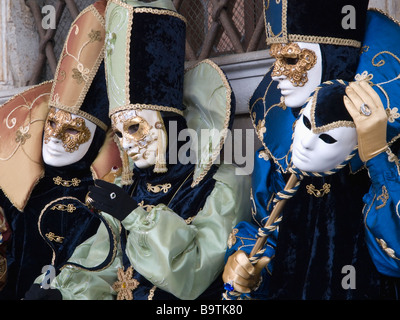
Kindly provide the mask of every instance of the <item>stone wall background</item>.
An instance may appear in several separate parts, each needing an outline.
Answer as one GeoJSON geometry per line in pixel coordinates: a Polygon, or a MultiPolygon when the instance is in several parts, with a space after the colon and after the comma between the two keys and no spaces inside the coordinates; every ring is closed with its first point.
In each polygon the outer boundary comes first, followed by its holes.
{"type": "MultiPolygon", "coordinates": [[[[38,33],[32,13],[24,0],[0,0],[0,99],[11,94],[15,91],[19,91],[29,84],[28,82],[32,74],[35,63],[38,57],[39,43],[40,39],[38,33]]],[[[370,6],[381,9],[400,21],[400,0],[370,0],[370,6]]],[[[78,7],[85,6],[92,0],[75,0],[78,7]]],[[[53,0],[36,0],[40,4],[47,4],[53,0]]],[[[49,74],[48,66],[43,72],[49,74]]],[[[246,60],[246,57],[241,56],[241,61],[246,60]]]]}

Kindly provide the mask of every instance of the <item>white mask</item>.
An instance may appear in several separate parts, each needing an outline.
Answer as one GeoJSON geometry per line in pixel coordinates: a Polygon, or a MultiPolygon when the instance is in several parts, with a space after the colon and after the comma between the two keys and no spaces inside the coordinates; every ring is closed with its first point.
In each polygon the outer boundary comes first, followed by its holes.
{"type": "MultiPolygon", "coordinates": [[[[307,71],[304,67],[306,63],[299,63],[299,55],[294,55],[290,58],[286,55],[281,55],[280,51],[278,55],[272,55],[288,69],[297,64],[298,69],[304,76],[306,80],[298,83],[292,78],[285,75],[275,66],[272,79],[279,82],[278,88],[280,89],[286,106],[292,108],[300,107],[304,105],[307,99],[316,88],[316,87],[320,85],[322,77],[322,57],[319,44],[313,43],[294,42],[285,46],[297,46],[303,51],[311,50],[312,58],[309,62],[312,67],[307,71]]],[[[275,52],[271,49],[271,55],[275,52]]],[[[286,47],[281,45],[280,48],[284,48],[286,47]]]]}
{"type": "Polygon", "coordinates": [[[96,125],[90,121],[74,114],[55,108],[51,108],[46,120],[42,148],[42,154],[44,162],[49,165],[56,167],[63,167],[77,162],[83,158],[87,152],[93,140],[96,128],[96,125]]]}
{"type": "MultiPolygon", "coordinates": [[[[136,167],[142,169],[147,168],[156,164],[158,149],[158,138],[159,140],[158,131],[164,127],[158,111],[150,110],[125,110],[113,114],[111,118],[113,129],[118,138],[122,148],[133,161],[136,167]]],[[[166,144],[166,140],[161,142],[166,144]]]]}
{"type": "Polygon", "coordinates": [[[297,122],[295,128],[292,148],[292,161],[295,167],[306,172],[325,172],[333,169],[342,164],[353,150],[357,144],[357,135],[355,127],[340,127],[334,128],[322,133],[317,134],[311,131],[311,108],[313,99],[310,99],[297,122]]]}

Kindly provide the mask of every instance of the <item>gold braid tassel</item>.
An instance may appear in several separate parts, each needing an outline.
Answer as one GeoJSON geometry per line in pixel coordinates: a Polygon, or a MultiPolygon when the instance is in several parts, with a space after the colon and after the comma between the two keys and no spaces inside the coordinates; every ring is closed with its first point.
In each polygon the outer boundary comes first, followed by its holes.
{"type": "Polygon", "coordinates": [[[130,167],[129,157],[127,154],[119,144],[119,142],[118,138],[114,135],[114,140],[118,146],[120,152],[120,156],[122,163],[121,183],[123,185],[129,185],[133,183],[133,172],[130,167]]]}
{"type": "Polygon", "coordinates": [[[155,125],[158,130],[158,139],[157,137],[158,145],[156,158],[156,162],[154,167],[153,172],[158,173],[166,173],[168,170],[166,161],[165,157],[167,148],[167,135],[162,117],[161,116],[160,112],[156,112],[159,120],[155,125]]]}

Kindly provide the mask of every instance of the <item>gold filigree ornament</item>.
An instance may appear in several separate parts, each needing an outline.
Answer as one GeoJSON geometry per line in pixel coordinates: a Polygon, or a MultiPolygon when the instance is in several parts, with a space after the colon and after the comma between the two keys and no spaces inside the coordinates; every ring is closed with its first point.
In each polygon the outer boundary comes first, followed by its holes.
{"type": "Polygon", "coordinates": [[[45,125],[44,132],[44,143],[47,144],[50,140],[51,136],[62,141],[64,149],[68,152],[72,153],[78,149],[80,145],[90,140],[91,135],[90,131],[86,125],[84,118],[72,118],[71,113],[61,110],[56,110],[55,108],[51,108],[48,115],[45,125]]]}
{"type": "Polygon", "coordinates": [[[69,187],[73,186],[74,187],[78,187],[81,182],[81,180],[77,178],[74,178],[70,180],[64,180],[59,176],[55,177],[53,179],[55,185],[61,185],[65,187],[69,187]]]}
{"type": "Polygon", "coordinates": [[[51,241],[57,242],[58,243],[62,243],[64,239],[64,237],[58,236],[53,233],[54,232],[48,232],[50,233],[46,233],[45,236],[51,241]]]}
{"type": "Polygon", "coordinates": [[[68,205],[61,204],[57,204],[50,208],[53,211],[57,210],[58,211],[67,211],[69,213],[73,213],[76,209],[76,207],[72,204],[66,204],[68,205]]]}
{"type": "Polygon", "coordinates": [[[395,256],[395,251],[387,246],[387,243],[382,239],[380,239],[376,238],[376,240],[380,246],[386,253],[386,254],[392,258],[397,259],[396,254],[395,256]]]}
{"type": "Polygon", "coordinates": [[[377,200],[379,200],[383,203],[375,207],[376,211],[377,210],[384,207],[386,204],[389,198],[389,194],[386,187],[384,186],[382,186],[382,194],[377,197],[377,200]]]}
{"type": "Polygon", "coordinates": [[[230,234],[228,238],[227,245],[229,249],[235,244],[237,240],[236,238],[236,234],[237,234],[239,230],[236,228],[234,228],[230,234]]]}
{"type": "Polygon", "coordinates": [[[290,43],[286,45],[282,44],[272,44],[270,50],[271,56],[275,58],[274,68],[272,74],[273,77],[283,76],[282,75],[286,76],[293,85],[297,87],[303,87],[308,80],[307,71],[314,67],[317,61],[317,57],[314,51],[307,49],[301,49],[297,43],[290,43]]]}
{"type": "Polygon", "coordinates": [[[171,183],[167,183],[158,185],[154,185],[154,186],[149,183],[147,183],[147,190],[154,193],[158,193],[162,192],[167,193],[172,186],[171,183]]]}
{"type": "Polygon", "coordinates": [[[309,194],[314,196],[318,198],[322,197],[330,192],[331,185],[326,183],[325,183],[322,188],[323,189],[319,189],[319,190],[312,184],[306,186],[307,192],[309,194]]]}
{"type": "Polygon", "coordinates": [[[386,108],[386,111],[385,109],[388,119],[388,120],[390,123],[394,123],[396,120],[396,119],[400,117],[399,109],[396,107],[392,107],[394,108],[386,108]]]}
{"type": "Polygon", "coordinates": [[[136,279],[132,278],[133,276],[133,272],[134,270],[132,266],[131,266],[127,268],[126,272],[124,272],[123,268],[119,268],[117,273],[118,279],[112,286],[113,290],[118,293],[117,294],[117,300],[133,300],[133,296],[132,291],[136,289],[138,287],[139,283],[136,279]]]}

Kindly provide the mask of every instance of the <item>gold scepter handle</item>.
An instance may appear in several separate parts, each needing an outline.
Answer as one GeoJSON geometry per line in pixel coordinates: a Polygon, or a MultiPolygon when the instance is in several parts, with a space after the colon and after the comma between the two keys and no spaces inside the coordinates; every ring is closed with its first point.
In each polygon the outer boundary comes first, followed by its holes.
{"type": "MultiPolygon", "coordinates": [[[[267,221],[264,226],[264,227],[268,227],[270,226],[278,219],[285,204],[288,199],[281,199],[280,201],[276,203],[267,221]]],[[[249,256],[250,257],[254,256],[265,244],[267,240],[268,236],[264,236],[258,238],[249,256]]],[[[298,180],[298,179],[295,174],[292,173],[284,189],[286,191],[290,190],[291,189],[297,184],[298,180]]]]}

